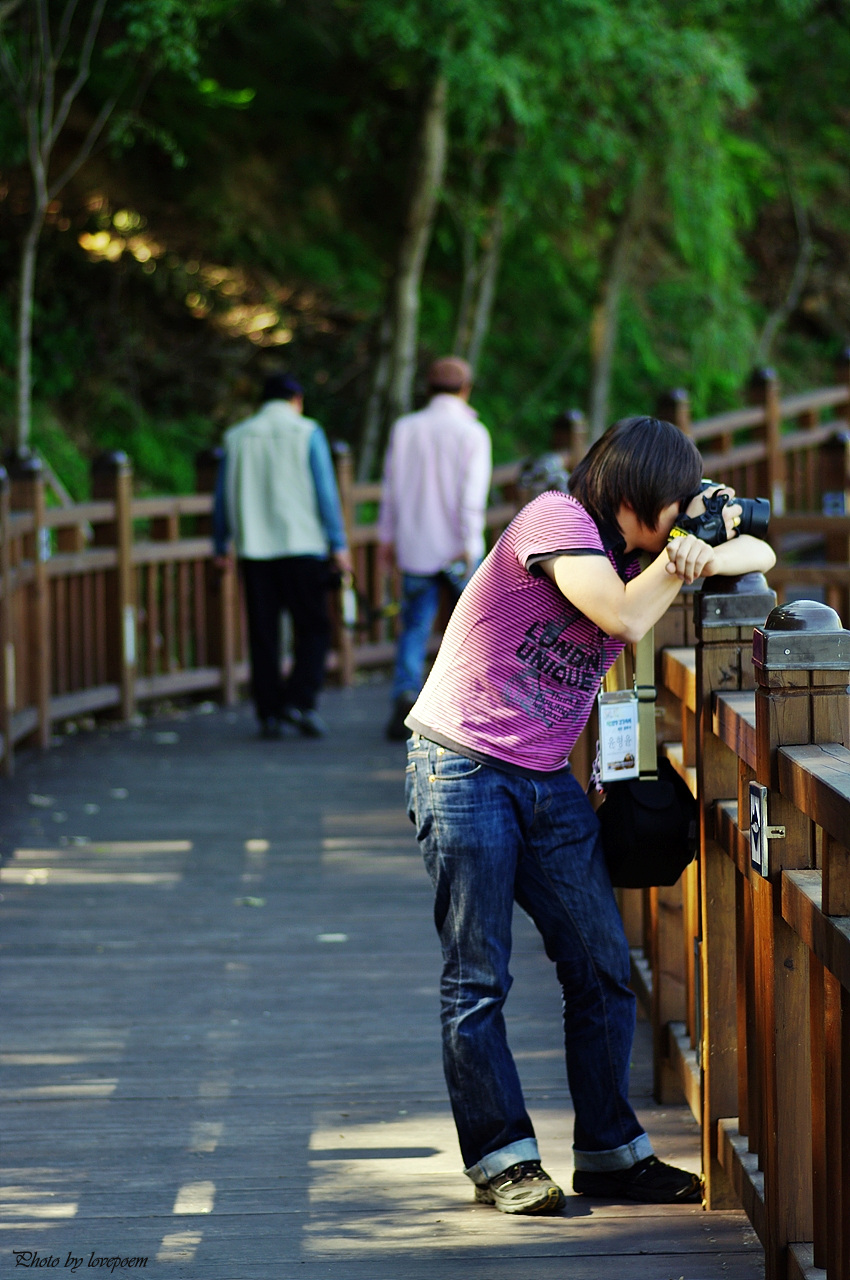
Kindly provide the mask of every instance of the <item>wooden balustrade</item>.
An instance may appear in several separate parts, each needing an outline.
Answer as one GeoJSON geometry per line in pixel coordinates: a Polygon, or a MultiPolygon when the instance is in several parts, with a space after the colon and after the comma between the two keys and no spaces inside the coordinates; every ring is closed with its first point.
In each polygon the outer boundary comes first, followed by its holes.
{"type": "Polygon", "coordinates": [[[844,351],[838,361],[838,385],[784,397],[780,396],[777,375],[770,369],[756,371],[747,387],[751,406],[691,423],[686,392],[678,391],[664,396],[657,410],[692,437],[703,455],[706,475],[733,486],[741,497],[769,497],[773,508],[768,536],[780,559],[768,579],[782,602],[801,590],[822,592],[826,602],[845,618],[850,617],[850,351],[844,351]],[[819,564],[799,563],[801,555],[818,553],[819,564]]]}
{"type": "Polygon", "coordinates": [[[133,498],[130,462],[120,452],[96,459],[92,474],[93,501],[68,507],[47,508],[43,471],[36,457],[11,458],[0,480],[0,646],[4,656],[0,698],[0,737],[4,770],[12,769],[15,743],[25,740],[48,746],[53,724],[101,712],[131,720],[139,703],[208,691],[232,705],[248,673],[244,633],[233,567],[220,570],[212,562],[211,515],[216,458],[199,458],[197,495],[160,498],[133,498]]]}
{"type": "MultiPolygon", "coordinates": [[[[785,397],[780,396],[777,375],[771,370],[756,371],[747,388],[750,406],[692,423],[687,393],[681,389],[666,394],[659,402],[658,412],[692,437],[703,454],[707,476],[734,486],[741,497],[769,497],[773,511],[768,535],[780,559],[768,580],[781,602],[802,590],[823,592],[826,603],[850,619],[850,352],[843,352],[838,367],[839,385],[785,397]],[[799,564],[799,554],[819,550],[822,564],[799,564]]],[[[376,519],[380,485],[352,485],[348,497],[361,615],[354,645],[354,666],[383,665],[391,659],[394,638],[393,603],[398,597],[398,583],[385,578],[378,561],[376,519]]],[[[518,487],[521,462],[496,467],[486,526],[491,543],[511,519],[524,498],[518,487]]],[[[588,444],[583,416],[575,412],[562,415],[554,426],[552,443],[570,466],[583,456],[588,444]]]]}
{"type": "Polygon", "coordinates": [[[826,604],[801,601],[774,608],[775,597],[761,575],[711,582],[693,595],[695,646],[669,644],[658,652],[658,680],[666,701],[658,720],[661,747],[698,795],[701,819],[700,855],[673,890],[620,891],[623,915],[633,948],[635,984],[653,1024],[656,1095],[662,1100],[684,1095],[701,1125],[707,1207],[743,1205],[766,1250],[766,1280],[850,1280],[850,633],[826,604]],[[681,743],[667,739],[679,726],[681,743]],[[694,749],[686,742],[694,723],[694,749]]]}
{"type": "MultiPolygon", "coordinates": [[[[236,574],[212,564],[210,511],[219,452],[212,450],[198,458],[197,494],[180,497],[134,499],[129,461],[118,454],[98,460],[93,471],[93,501],[59,509],[47,506],[43,470],[33,456],[8,458],[8,482],[0,487],[0,644],[4,653],[0,721],[0,750],[4,769],[11,769],[14,745],[25,738],[46,746],[54,723],[102,711],[128,719],[141,702],[207,691],[232,704],[249,673],[236,574]]],[[[850,617],[850,354],[843,354],[839,385],[783,399],[771,371],[761,371],[750,383],[751,406],[693,423],[686,392],[672,391],[658,407],[703,449],[708,474],[734,484],[744,496],[771,495],[775,509],[770,535],[781,555],[769,581],[781,601],[801,591],[818,592],[843,617],[850,617]],[[793,551],[814,542],[822,546],[824,564],[791,563],[793,551]]],[[[388,576],[377,552],[378,484],[354,484],[350,456],[343,445],[335,458],[354,561],[359,616],[348,626],[334,601],[334,644],[329,666],[334,678],[349,682],[358,668],[391,663],[397,626],[398,581],[388,576]]],[[[494,541],[527,496],[519,489],[520,461],[496,467],[487,519],[487,539],[494,541]]],[[[583,416],[572,410],[556,422],[552,442],[569,467],[587,450],[583,416]]]]}

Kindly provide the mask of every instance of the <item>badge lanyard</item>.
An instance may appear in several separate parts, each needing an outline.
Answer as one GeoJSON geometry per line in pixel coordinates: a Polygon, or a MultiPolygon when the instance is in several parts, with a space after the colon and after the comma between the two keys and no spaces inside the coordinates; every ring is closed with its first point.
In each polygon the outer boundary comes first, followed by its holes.
{"type": "Polygon", "coordinates": [[[599,736],[596,780],[602,784],[621,779],[656,776],[657,762],[655,736],[654,629],[650,630],[635,647],[634,689],[630,690],[609,691],[601,690],[598,699],[599,736]]]}

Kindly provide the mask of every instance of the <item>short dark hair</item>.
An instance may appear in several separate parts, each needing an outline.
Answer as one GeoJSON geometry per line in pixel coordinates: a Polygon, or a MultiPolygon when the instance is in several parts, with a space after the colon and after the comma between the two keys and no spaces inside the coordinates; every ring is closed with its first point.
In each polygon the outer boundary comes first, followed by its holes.
{"type": "Polygon", "coordinates": [[[697,491],[703,474],[702,459],[693,441],[671,423],[651,417],[623,418],[609,428],[571,472],[568,491],[583,504],[595,520],[616,526],[616,516],[622,502],[628,504],[642,523],[654,531],[664,507],[697,491]]]}
{"type": "Polygon", "coordinates": [[[273,400],[284,400],[289,401],[298,396],[303,395],[303,386],[291,375],[278,372],[268,375],[265,379],[263,386],[262,399],[263,403],[273,400]]]}

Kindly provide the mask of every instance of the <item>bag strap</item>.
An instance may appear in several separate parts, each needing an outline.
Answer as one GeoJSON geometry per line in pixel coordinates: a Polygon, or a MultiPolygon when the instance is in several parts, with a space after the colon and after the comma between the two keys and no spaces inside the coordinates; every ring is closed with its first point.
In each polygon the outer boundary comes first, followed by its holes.
{"type": "Polygon", "coordinates": [[[653,779],[657,778],[657,762],[655,708],[657,695],[654,664],[655,660],[654,628],[650,628],[649,632],[635,645],[635,690],[638,700],[638,755],[639,773],[641,778],[653,779]]]}

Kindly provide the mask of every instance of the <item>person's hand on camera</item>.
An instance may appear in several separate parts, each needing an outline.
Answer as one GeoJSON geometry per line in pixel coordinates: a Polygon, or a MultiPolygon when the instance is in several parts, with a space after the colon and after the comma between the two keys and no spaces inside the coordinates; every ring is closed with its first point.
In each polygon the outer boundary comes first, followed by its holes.
{"type": "Polygon", "coordinates": [[[714,497],[718,492],[727,495],[728,500],[724,505],[721,513],[727,540],[737,537],[737,531],[741,521],[742,509],[739,503],[733,501],[736,495],[735,489],[731,486],[718,484],[707,488],[695,495],[688,505],[684,514],[690,517],[698,517],[704,514],[706,509],[704,499],[714,497]]]}
{"type": "MultiPolygon", "coordinates": [[[[738,525],[740,527],[743,508],[738,502],[731,501],[727,501],[722,510],[722,515],[727,534],[727,541],[732,539],[738,536],[738,525]]],[[[730,493],[730,497],[734,498],[734,490],[723,489],[730,493]]]]}

